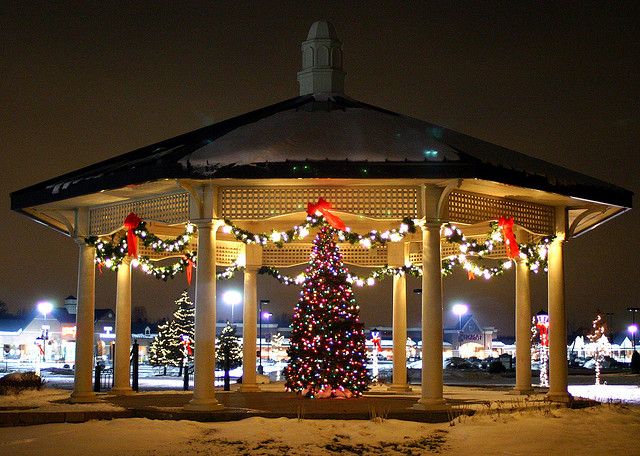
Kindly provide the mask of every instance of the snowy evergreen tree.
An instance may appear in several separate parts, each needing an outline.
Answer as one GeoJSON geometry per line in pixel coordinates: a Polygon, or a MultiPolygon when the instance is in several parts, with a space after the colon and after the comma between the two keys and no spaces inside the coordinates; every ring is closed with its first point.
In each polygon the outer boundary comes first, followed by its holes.
{"type": "Polygon", "coordinates": [[[216,359],[216,367],[225,371],[224,384],[224,390],[228,392],[230,383],[229,370],[242,366],[242,347],[236,333],[236,328],[228,322],[223,329],[220,336],[216,341],[216,349],[215,353],[216,359]]]}
{"type": "Polygon", "coordinates": [[[164,375],[166,375],[166,368],[170,365],[177,365],[172,362],[173,356],[172,352],[174,349],[174,344],[170,337],[171,329],[170,331],[171,322],[167,321],[165,323],[158,326],[158,333],[151,343],[149,349],[149,361],[151,365],[164,367],[164,375]]]}
{"type": "MultiPolygon", "coordinates": [[[[166,366],[178,366],[182,367],[184,363],[185,349],[182,336],[188,336],[191,342],[191,347],[195,349],[193,342],[195,339],[195,308],[185,290],[180,297],[175,301],[177,308],[173,315],[172,320],[158,327],[158,334],[150,346],[150,364],[158,366],[165,366],[165,374],[166,372],[166,366]]],[[[191,360],[191,355],[187,361],[191,360]]]]}
{"type": "Polygon", "coordinates": [[[288,356],[290,361],[285,371],[286,389],[309,397],[346,397],[359,396],[368,389],[370,379],[366,369],[367,361],[363,325],[359,319],[359,308],[353,296],[351,286],[347,279],[348,270],[343,265],[342,256],[334,240],[334,230],[328,226],[323,226],[315,237],[309,262],[305,273],[306,277],[300,297],[294,311],[288,356]]]}

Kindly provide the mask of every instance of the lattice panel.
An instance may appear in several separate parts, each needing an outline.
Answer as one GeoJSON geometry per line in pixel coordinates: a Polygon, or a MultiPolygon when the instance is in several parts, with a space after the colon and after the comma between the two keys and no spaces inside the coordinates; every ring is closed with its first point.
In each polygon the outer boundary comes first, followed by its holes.
{"type": "Polygon", "coordinates": [[[216,248],[216,264],[220,266],[228,266],[235,262],[243,251],[243,246],[240,242],[228,241],[217,241],[216,248]]]}
{"type": "Polygon", "coordinates": [[[418,192],[416,187],[326,187],[322,188],[312,187],[234,187],[221,189],[221,208],[222,216],[233,220],[252,219],[261,219],[306,210],[308,201],[316,202],[320,196],[331,202],[336,210],[381,219],[411,217],[417,217],[418,209],[418,192]]]}
{"type": "MultiPolygon", "coordinates": [[[[243,250],[243,244],[231,241],[222,241],[218,240],[216,244],[216,266],[229,266],[237,260],[243,250]]],[[[160,261],[169,258],[176,258],[181,256],[182,254],[178,252],[170,252],[156,253],[151,248],[138,244],[138,251],[141,256],[147,256],[153,261],[160,261]]],[[[191,242],[187,249],[197,253],[197,242],[191,242]]]]}
{"type": "Polygon", "coordinates": [[[122,226],[124,220],[129,213],[134,212],[142,219],[146,221],[155,221],[170,224],[185,223],[189,217],[189,197],[187,193],[177,193],[148,199],[138,200],[104,206],[91,209],[90,214],[90,231],[92,235],[102,235],[110,233],[122,226]]]}
{"type": "MultiPolygon", "coordinates": [[[[275,267],[287,267],[307,263],[312,248],[312,244],[293,243],[285,245],[282,249],[275,247],[268,247],[263,250],[263,264],[275,267]]],[[[387,264],[387,252],[386,247],[374,249],[365,249],[357,245],[345,244],[337,244],[343,256],[344,263],[348,264],[366,267],[380,267],[387,264]]]]}
{"type": "Polygon", "coordinates": [[[542,234],[550,234],[554,232],[555,226],[554,208],[538,204],[513,200],[492,198],[464,192],[454,191],[448,196],[448,213],[445,218],[453,222],[471,224],[497,219],[502,216],[513,217],[517,224],[526,228],[535,233],[542,234]]]}

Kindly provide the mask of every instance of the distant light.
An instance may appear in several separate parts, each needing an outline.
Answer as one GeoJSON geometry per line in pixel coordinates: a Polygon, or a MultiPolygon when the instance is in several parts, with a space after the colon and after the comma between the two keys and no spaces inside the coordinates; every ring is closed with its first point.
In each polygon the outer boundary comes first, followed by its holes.
{"type": "Polygon", "coordinates": [[[423,150],[423,156],[426,158],[437,158],[439,153],[437,150],[431,149],[427,149],[423,150]]]}
{"type": "Polygon", "coordinates": [[[266,311],[262,313],[262,318],[268,320],[273,314],[269,312],[266,312],[266,311]]]}
{"type": "Polygon", "coordinates": [[[229,290],[224,293],[222,297],[224,302],[229,305],[233,306],[240,303],[242,301],[242,297],[241,293],[235,290],[229,290]]]}
{"type": "Polygon", "coordinates": [[[628,332],[632,334],[635,334],[638,330],[638,326],[637,324],[633,324],[628,326],[628,332]]]}
{"type": "Polygon", "coordinates": [[[40,301],[42,302],[38,302],[37,307],[38,310],[44,317],[46,319],[47,314],[51,313],[53,309],[53,306],[51,302],[47,301],[40,301]]]}
{"type": "Polygon", "coordinates": [[[460,303],[456,304],[454,304],[452,308],[453,313],[459,316],[460,317],[468,312],[468,305],[460,303]]]}

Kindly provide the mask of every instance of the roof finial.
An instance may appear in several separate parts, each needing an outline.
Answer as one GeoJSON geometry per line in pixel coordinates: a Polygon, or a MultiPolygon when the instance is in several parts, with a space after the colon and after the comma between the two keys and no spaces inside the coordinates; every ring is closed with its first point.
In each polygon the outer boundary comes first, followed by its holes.
{"type": "Polygon", "coordinates": [[[311,25],[306,41],[302,42],[302,70],[296,75],[300,86],[300,95],[318,94],[343,93],[345,73],[342,68],[342,43],[338,38],[334,27],[331,23],[324,21],[318,21],[311,25]]]}

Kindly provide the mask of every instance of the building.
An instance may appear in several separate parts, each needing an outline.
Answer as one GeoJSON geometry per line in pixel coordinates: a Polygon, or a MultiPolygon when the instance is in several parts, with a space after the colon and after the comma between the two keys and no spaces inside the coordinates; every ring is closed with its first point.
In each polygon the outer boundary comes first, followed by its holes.
{"type": "MultiPolygon", "coordinates": [[[[23,319],[12,318],[0,320],[0,345],[2,349],[0,360],[16,362],[23,364],[51,363],[75,365],[76,337],[76,319],[77,299],[73,296],[68,296],[64,302],[64,306],[54,308],[50,314],[43,315],[35,311],[23,319]]],[[[93,337],[94,357],[109,363],[113,357],[112,352],[112,347],[114,340],[115,315],[113,309],[95,309],[94,316],[95,331],[93,337]]]]}
{"type": "Polygon", "coordinates": [[[461,317],[458,323],[452,328],[444,328],[444,341],[451,344],[452,356],[457,356],[465,358],[476,357],[485,358],[493,355],[493,341],[497,335],[497,330],[493,327],[481,327],[473,315],[469,314],[461,317]]]}

